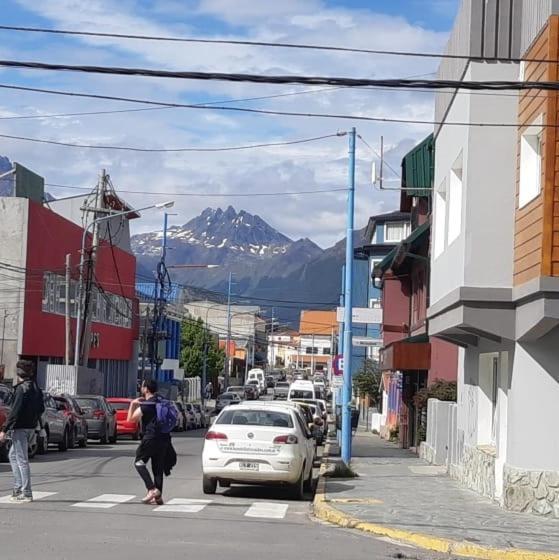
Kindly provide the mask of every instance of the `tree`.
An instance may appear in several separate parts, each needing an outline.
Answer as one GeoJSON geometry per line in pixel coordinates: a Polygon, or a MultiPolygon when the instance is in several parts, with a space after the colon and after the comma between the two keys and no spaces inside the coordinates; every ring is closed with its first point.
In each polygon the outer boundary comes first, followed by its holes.
{"type": "Polygon", "coordinates": [[[224,351],[219,348],[219,343],[216,337],[207,331],[201,319],[186,318],[183,322],[181,328],[181,352],[180,361],[186,377],[201,376],[203,368],[205,345],[207,345],[207,379],[214,381],[214,386],[218,376],[223,369],[225,357],[224,351]]]}
{"type": "Polygon", "coordinates": [[[363,364],[362,368],[353,376],[353,381],[354,391],[358,392],[360,396],[368,395],[372,405],[377,404],[380,390],[381,372],[377,361],[366,359],[363,364]]]}

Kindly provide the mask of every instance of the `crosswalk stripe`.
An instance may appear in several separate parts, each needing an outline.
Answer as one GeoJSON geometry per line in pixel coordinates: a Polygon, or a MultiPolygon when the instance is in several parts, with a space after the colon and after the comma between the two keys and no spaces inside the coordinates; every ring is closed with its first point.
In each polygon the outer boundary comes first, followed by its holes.
{"type": "MultiPolygon", "coordinates": [[[[34,501],[43,499],[54,495],[58,493],[56,492],[55,492],[33,491],[33,499],[34,501]]],[[[0,503],[4,504],[6,503],[10,503],[11,494],[0,498],[0,503]]]]}
{"type": "Polygon", "coordinates": [[[277,503],[258,502],[251,505],[244,515],[247,517],[265,518],[278,519],[283,519],[287,512],[289,505],[277,503]]]}
{"type": "Polygon", "coordinates": [[[189,513],[197,513],[203,510],[212,500],[199,500],[193,499],[173,498],[164,505],[156,507],[154,511],[158,512],[189,513]]]}
{"type": "Polygon", "coordinates": [[[82,502],[72,504],[72,507],[84,508],[107,509],[111,508],[123,503],[133,500],[137,496],[133,495],[113,494],[104,494],[82,502]]]}

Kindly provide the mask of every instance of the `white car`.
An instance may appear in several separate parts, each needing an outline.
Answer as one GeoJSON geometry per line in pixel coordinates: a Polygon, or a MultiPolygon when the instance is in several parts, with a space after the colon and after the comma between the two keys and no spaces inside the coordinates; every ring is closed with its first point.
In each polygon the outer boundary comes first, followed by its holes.
{"type": "Polygon", "coordinates": [[[219,415],[206,436],[202,457],[203,469],[203,490],[205,494],[215,494],[218,481],[222,487],[229,487],[231,483],[269,485],[287,485],[295,499],[303,499],[304,491],[311,489],[315,446],[313,436],[300,412],[292,406],[251,403],[244,403],[225,409],[219,415]]]}

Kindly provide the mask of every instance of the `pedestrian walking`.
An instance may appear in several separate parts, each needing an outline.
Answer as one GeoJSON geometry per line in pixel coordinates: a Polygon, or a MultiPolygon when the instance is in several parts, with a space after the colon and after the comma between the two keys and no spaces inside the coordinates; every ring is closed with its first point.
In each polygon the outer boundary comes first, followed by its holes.
{"type": "Polygon", "coordinates": [[[158,386],[156,380],[145,380],[141,387],[142,397],[136,399],[131,402],[127,418],[129,422],[141,422],[142,434],[142,440],[136,451],[135,466],[147,489],[147,493],[141,502],[151,505],[163,505],[163,475],[169,475],[176,462],[176,454],[171,443],[171,431],[175,428],[177,420],[177,413],[171,402],[162,398],[157,394],[158,386]],[[150,460],[153,478],[148,469],[147,465],[150,460]]]}
{"type": "Polygon", "coordinates": [[[16,363],[18,383],[15,387],[13,402],[5,427],[0,433],[0,444],[11,438],[11,445],[9,453],[9,459],[14,479],[13,493],[9,501],[20,504],[29,503],[33,501],[30,466],[29,467],[28,451],[29,439],[37,428],[45,409],[43,395],[36,383],[34,373],[34,363],[27,360],[21,360],[16,363]]]}
{"type": "Polygon", "coordinates": [[[205,388],[205,398],[207,399],[211,399],[212,397],[213,389],[213,385],[211,381],[209,382],[208,382],[205,388]]]}

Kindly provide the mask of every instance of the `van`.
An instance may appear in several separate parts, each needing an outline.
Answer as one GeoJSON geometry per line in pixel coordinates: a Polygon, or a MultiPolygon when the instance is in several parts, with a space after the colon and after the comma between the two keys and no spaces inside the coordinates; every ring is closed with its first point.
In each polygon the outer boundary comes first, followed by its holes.
{"type": "Polygon", "coordinates": [[[309,381],[301,380],[297,380],[292,383],[289,389],[288,396],[288,400],[297,399],[315,399],[316,397],[315,388],[313,383],[309,381]]]}
{"type": "Polygon", "coordinates": [[[258,384],[261,394],[266,394],[267,392],[266,388],[265,375],[263,370],[259,368],[254,368],[248,371],[246,382],[244,383],[248,384],[254,380],[258,381],[258,384]]]}

